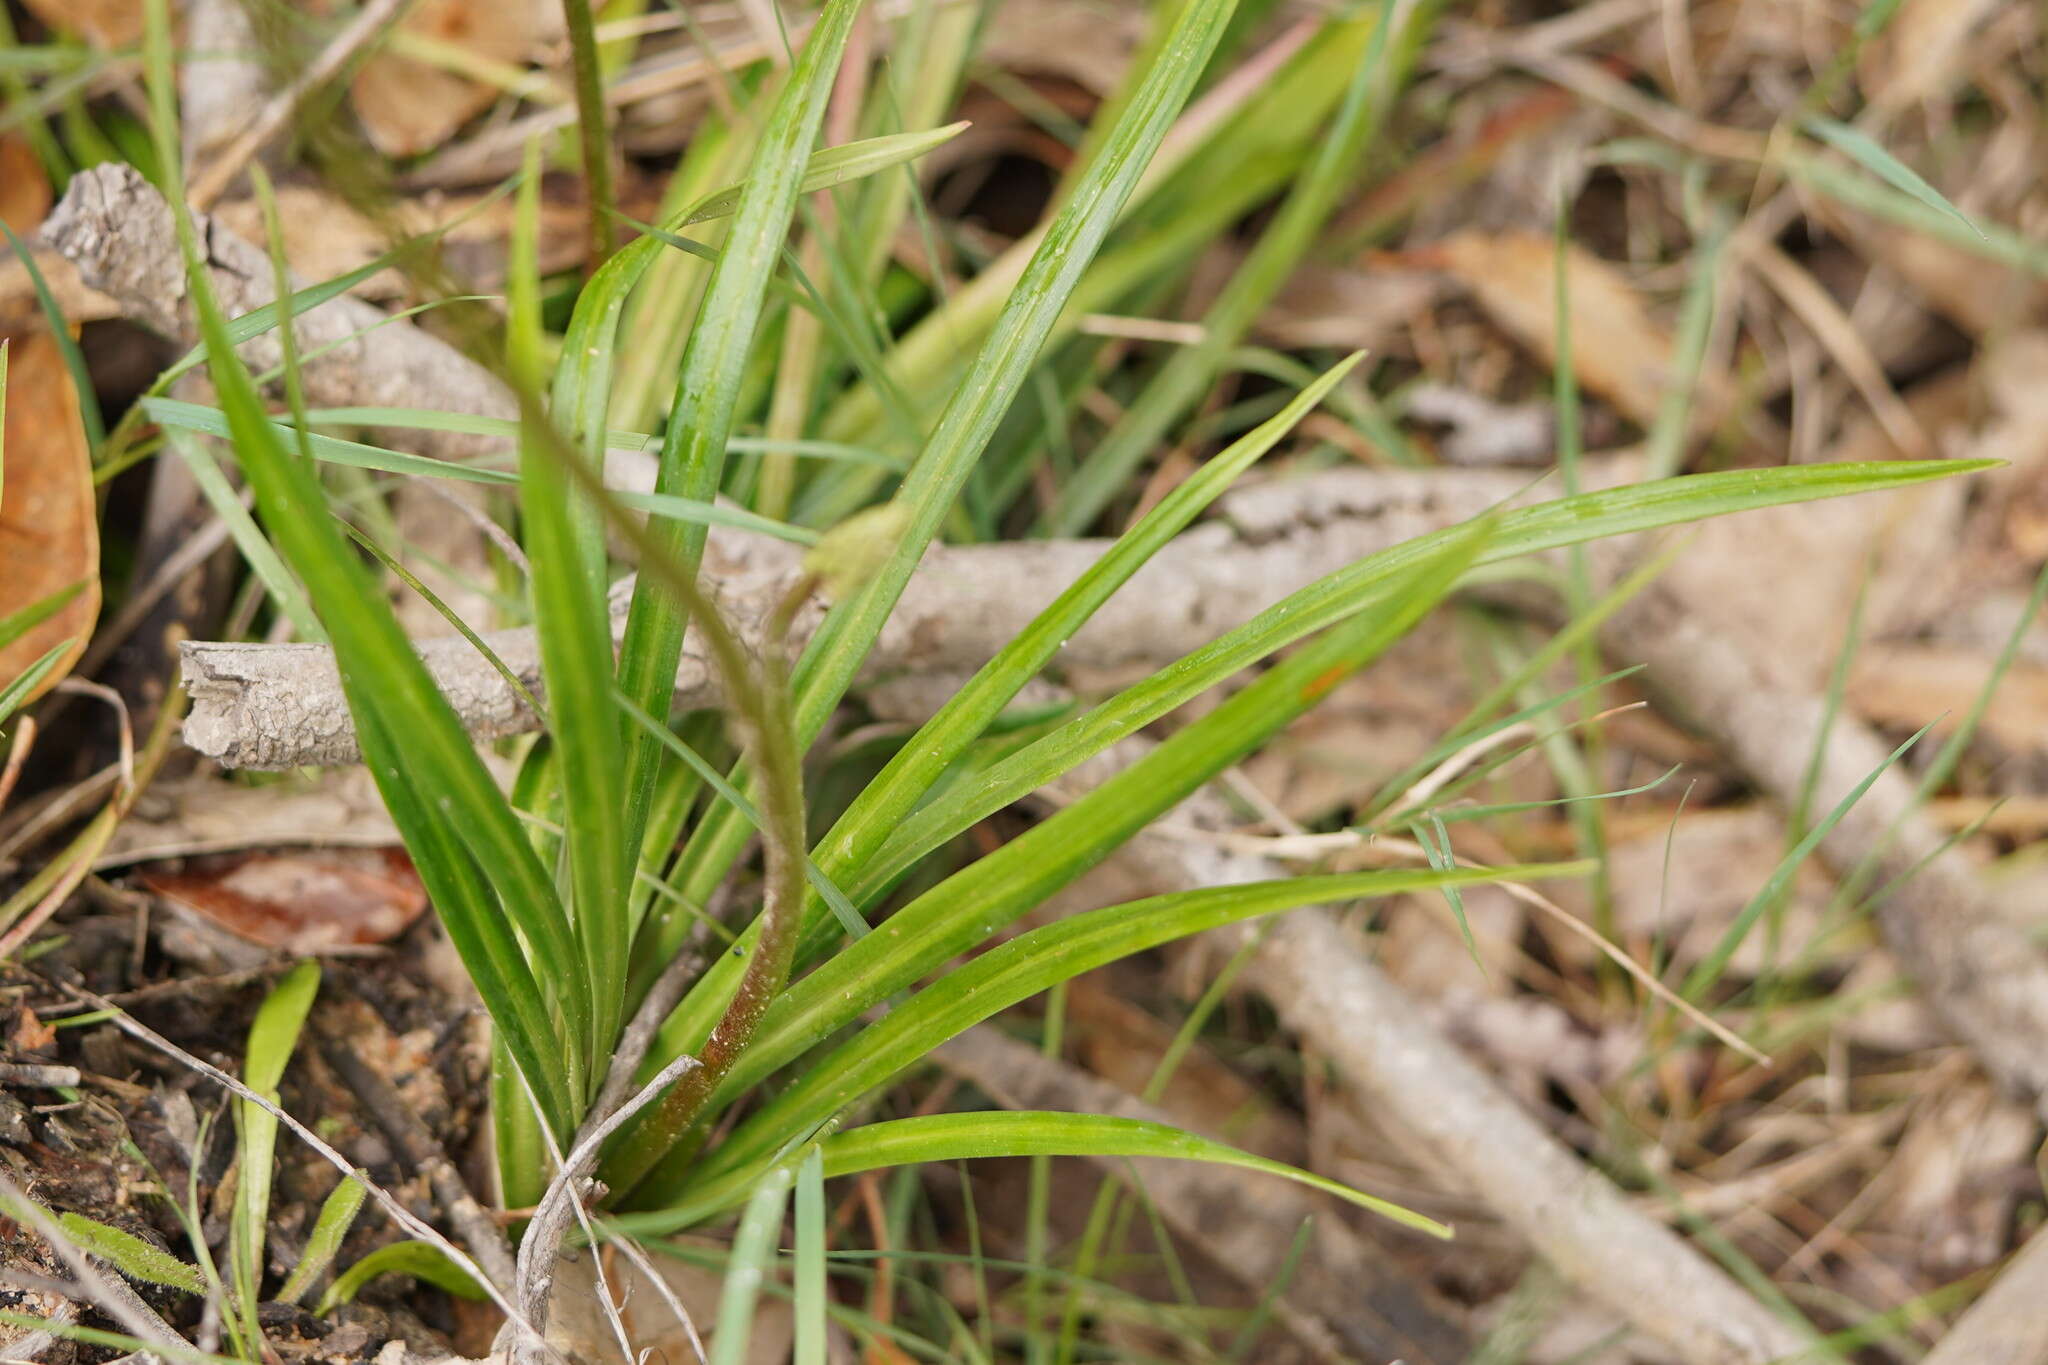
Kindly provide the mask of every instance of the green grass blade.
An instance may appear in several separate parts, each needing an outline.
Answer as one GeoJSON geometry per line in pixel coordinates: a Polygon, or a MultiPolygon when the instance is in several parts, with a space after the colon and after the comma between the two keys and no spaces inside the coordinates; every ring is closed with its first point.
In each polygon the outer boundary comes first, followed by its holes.
{"type": "Polygon", "coordinates": [[[67,640],[55,646],[31,664],[14,680],[0,689],[0,723],[4,723],[28,696],[54,668],[71,646],[72,641],[67,640]]]}
{"type": "Polygon", "coordinates": [[[1583,875],[1589,864],[1564,864],[1545,867],[1400,869],[1302,877],[1161,895],[1079,914],[1025,933],[963,963],[813,1064],[724,1141],[692,1181],[706,1184],[773,1155],[927,1055],[932,1048],[972,1026],[1063,981],[1140,952],[1214,928],[1305,906],[1511,880],[1583,875]]]}
{"type": "MultiPolygon", "coordinates": [[[[413,477],[427,477],[511,487],[519,485],[520,475],[471,463],[436,459],[318,433],[303,433],[315,459],[325,463],[413,477]]],[[[816,543],[817,533],[738,508],[694,499],[660,494],[616,491],[612,494],[623,506],[691,524],[727,526],[801,544],[816,543]]],[[[137,407],[154,421],[181,429],[225,437],[232,435],[227,418],[218,408],[170,399],[145,397],[137,407]]],[[[421,428],[461,431],[484,428],[492,419],[472,418],[439,423],[417,422],[421,428]]],[[[302,433],[284,421],[265,418],[280,435],[297,437],[302,433]]],[[[516,424],[504,423],[502,428],[517,433],[516,424]]],[[[483,434],[498,434],[495,425],[483,434]]]]}
{"type": "Polygon", "coordinates": [[[1765,910],[1778,901],[1791,879],[1816,848],[1884,772],[1888,770],[1932,728],[1932,722],[1902,743],[1868,774],[1784,856],[1768,880],[1734,918],[1710,952],[1689,973],[1680,993],[1687,999],[1696,1002],[1717,981],[1765,910]]]}
{"type": "MultiPolygon", "coordinates": [[[[1239,264],[1201,321],[1201,341],[1175,349],[1110,432],[1063,485],[1044,522],[1049,535],[1081,535],[1130,481],[1140,463],[1158,449],[1171,427],[1210,392],[1229,354],[1295,271],[1353,176],[1391,101],[1389,18],[1397,7],[1389,5],[1337,24],[1338,46],[1355,51],[1349,83],[1334,120],[1318,141],[1311,162],[1244,261],[1239,264]]],[[[1420,35],[1434,18],[1435,4],[1414,7],[1404,22],[1420,35]]],[[[1411,54],[1417,45],[1404,33],[1401,50],[1411,54]]]]}
{"type": "Polygon", "coordinates": [[[67,1236],[82,1250],[111,1264],[125,1276],[197,1296],[204,1296],[208,1291],[207,1281],[200,1270],[133,1234],[72,1212],[57,1214],[57,1222],[67,1236]]]}
{"type": "Polygon", "coordinates": [[[964,685],[901,749],[895,759],[863,790],[819,846],[818,858],[830,877],[865,863],[966,747],[1120,587],[1258,459],[1273,448],[1363,357],[1356,353],[1308,385],[1283,411],[1214,457],[1170,493],[964,685]]]}
{"type": "MultiPolygon", "coordinates": [[[[819,150],[811,157],[798,193],[808,193],[852,182],[915,160],[951,140],[970,125],[965,120],[918,132],[890,134],[819,150]]],[[[745,181],[708,194],[671,226],[681,228],[734,214],[749,183],[745,181]]]]}
{"type": "MultiPolygon", "coordinates": [[[[248,1099],[237,1099],[235,1108],[239,1169],[232,1222],[231,1271],[236,1311],[241,1315],[246,1340],[253,1343],[262,1339],[256,1316],[260,1293],[278,1121],[268,1109],[248,1099]]],[[[319,963],[308,960],[295,965],[270,992],[258,1010],[248,1036],[242,1077],[250,1090],[276,1103],[282,1077],[320,985],[319,963]]]]}
{"type": "MultiPolygon", "coordinates": [[[[739,1093],[920,976],[988,938],[1105,857],[1153,820],[1312,707],[1336,684],[1382,652],[1434,608],[1468,566],[1491,528],[1482,522],[1404,574],[1385,609],[1360,615],[1323,635],[1163,742],[1145,757],[1011,842],[933,888],[891,917],[886,929],[856,942],[790,988],[769,1008],[751,1048],[735,1065],[720,1093],[739,1093]]],[[[649,1185],[651,1192],[669,1188],[675,1173],[661,1170],[649,1185]]],[[[620,1155],[646,1134],[632,1132],[620,1155]]]]}
{"type": "MultiPolygon", "coordinates": [[[[195,311],[224,415],[246,476],[279,552],[304,583],[333,647],[367,760],[458,948],[489,943],[520,956],[508,919],[530,942],[553,999],[543,1005],[531,969],[521,960],[522,980],[502,961],[466,960],[485,998],[553,1122],[567,1131],[576,1122],[569,1096],[580,1091],[581,1038],[588,1032],[589,1004],[574,958],[566,916],[518,823],[383,597],[332,525],[324,494],[311,469],[285,449],[231,337],[203,267],[189,217],[174,213],[195,311]],[[491,897],[485,898],[481,869],[489,869],[491,897]]],[[[156,137],[177,203],[174,94],[165,6],[148,6],[147,67],[156,137]]]]}
{"type": "Polygon", "coordinates": [[[332,1264],[367,1196],[367,1187],[356,1178],[343,1178],[323,1203],[300,1259],[279,1291],[278,1302],[295,1305],[332,1264]]]}
{"type": "Polygon", "coordinates": [[[1807,131],[1922,204],[1951,216],[1983,241],[1990,241],[1985,233],[1958,208],[1931,185],[1861,130],[1832,119],[1812,116],[1803,123],[1807,131]]]}
{"type": "MultiPolygon", "coordinates": [[[[624,763],[622,733],[612,699],[613,661],[602,515],[562,462],[602,460],[602,448],[556,440],[542,427],[551,419],[536,411],[529,414],[520,444],[521,534],[531,567],[528,587],[560,774],[571,920],[593,1010],[584,1061],[592,1078],[603,1076],[625,1009],[625,967],[631,937],[629,888],[636,858],[616,795],[624,763]]],[[[508,270],[508,370],[511,381],[537,409],[543,362],[538,254],[540,164],[537,143],[529,146],[508,270]]],[[[604,388],[598,388],[593,411],[577,412],[580,438],[593,424],[602,441],[604,388]]]]}
{"type": "MultiPolygon", "coordinates": [[[[1409,1228],[1447,1240],[1452,1230],[1423,1216],[1334,1181],[1160,1124],[1111,1116],[1030,1111],[993,1111],[980,1113],[938,1114],[871,1124],[829,1137],[821,1144],[827,1179],[900,1165],[990,1157],[1055,1156],[1166,1158],[1200,1160],[1280,1177],[1322,1191],[1409,1228]]],[[[644,1219],[630,1216],[615,1221],[624,1229],[636,1228],[644,1219]]]]}
{"type": "Polygon", "coordinates": [[[1793,150],[1785,154],[1781,165],[1790,178],[1841,203],[1906,228],[1919,231],[1958,248],[2039,277],[2048,277],[2048,244],[1999,223],[1960,224],[1952,214],[1812,154],[1793,150]]]}
{"type": "Polygon", "coordinates": [[[4,647],[27,633],[30,629],[53,616],[90,584],[86,579],[57,590],[5,616],[0,618],[0,647],[4,647]]]}
{"type": "Polygon", "coordinates": [[[743,1365],[749,1358],[755,1309],[762,1283],[773,1276],[784,1213],[793,1180],[793,1170],[786,1164],[769,1172],[755,1185],[734,1239],[725,1276],[709,1365],[743,1365]]]}
{"type": "Polygon", "coordinates": [[[319,1316],[328,1316],[338,1307],[352,1302],[364,1286],[381,1274],[403,1274],[430,1284],[455,1297],[471,1301],[481,1301],[487,1297],[485,1290],[437,1248],[425,1242],[408,1241],[390,1244],[369,1253],[339,1276],[322,1298],[316,1311],[319,1316]]]}
{"type": "MultiPolygon", "coordinates": [[[[828,0],[762,129],[758,151],[685,350],[655,491],[710,502],[718,491],[747,361],[811,152],[859,0],[828,0]]],[[[643,575],[631,603],[616,676],[627,697],[652,715],[666,716],[686,617],[680,603],[643,575]]],[[[625,736],[625,815],[629,846],[638,846],[661,761],[661,746],[634,730],[625,736]]],[[[703,528],[658,523],[650,549],[694,568],[704,540],[703,528]]]]}
{"type": "Polygon", "coordinates": [[[826,1365],[828,1358],[828,1312],[830,1305],[827,1271],[827,1233],[823,1152],[815,1146],[807,1152],[797,1171],[795,1189],[795,1240],[793,1300],[795,1319],[792,1365],[826,1365]]]}
{"type": "Polygon", "coordinates": [[[0,231],[23,264],[49,328],[50,335],[58,347],[73,385],[88,450],[97,458],[102,454],[106,433],[97,393],[77,341],[72,337],[70,325],[29,249],[4,221],[0,221],[0,231]]]}
{"type": "MultiPolygon", "coordinates": [[[[1414,539],[1363,559],[1298,591],[1244,624],[1000,763],[908,818],[861,877],[841,879],[858,903],[871,886],[899,872],[967,826],[1053,780],[1076,764],[1282,647],[1381,598],[1389,577],[1405,572],[1462,532],[1453,528],[1414,539]]],[[[1477,561],[1484,565],[1599,539],[1760,507],[1896,488],[1992,467],[1985,462],[1933,461],[1821,465],[1703,474],[1585,494],[1500,514],[1499,531],[1477,561]]]]}
{"type": "Polygon", "coordinates": [[[211,453],[201,441],[183,429],[165,428],[166,442],[186,465],[207,502],[226,527],[239,552],[273,602],[289,620],[301,641],[318,643],[326,638],[306,594],[262,531],[211,453]]]}

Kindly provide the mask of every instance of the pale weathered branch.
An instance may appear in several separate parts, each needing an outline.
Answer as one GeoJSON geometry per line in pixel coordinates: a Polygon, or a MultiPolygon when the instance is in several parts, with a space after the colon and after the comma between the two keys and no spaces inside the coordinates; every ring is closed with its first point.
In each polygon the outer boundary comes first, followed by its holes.
{"type": "MultiPolygon", "coordinates": [[[[1455,483],[1389,475],[1370,502],[1354,500],[1314,524],[1271,514],[1256,489],[1230,503],[1233,521],[1196,528],[1165,549],[1064,647],[1059,668],[1099,669],[1172,659],[1255,614],[1281,596],[1377,549],[1466,519],[1520,488],[1522,480],[1481,477],[1455,483]]],[[[971,671],[989,658],[1106,549],[1106,541],[1073,541],[934,548],[885,627],[866,672],[870,681],[910,673],[971,671]]],[[[193,701],[186,742],[230,767],[272,768],[356,761],[353,730],[332,658],[323,646],[202,643],[184,645],[186,684],[193,701]]],[[[794,547],[753,536],[714,530],[704,569],[729,617],[746,632],[760,623],[800,571],[794,547]]],[[[533,728],[535,720],[491,664],[459,636],[420,645],[431,672],[473,734],[491,738],[533,728]]],[[[715,675],[693,635],[678,669],[676,704],[685,707],[716,704],[715,675]]],[[[538,647],[529,629],[485,635],[489,648],[538,696],[538,647]]],[[[816,625],[815,611],[795,623],[799,640],[816,625]]],[[[624,593],[614,593],[615,612],[622,613],[624,593]]]]}

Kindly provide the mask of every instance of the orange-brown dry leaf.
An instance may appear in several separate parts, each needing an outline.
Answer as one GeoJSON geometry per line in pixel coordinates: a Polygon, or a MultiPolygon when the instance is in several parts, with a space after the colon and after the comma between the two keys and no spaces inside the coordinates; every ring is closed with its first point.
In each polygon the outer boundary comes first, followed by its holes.
{"type": "Polygon", "coordinates": [[[44,170],[25,137],[17,133],[0,134],[0,217],[15,234],[25,239],[39,227],[52,202],[52,190],[44,170]]]}
{"type": "MultiPolygon", "coordinates": [[[[1976,703],[1997,663],[1992,652],[1934,644],[1874,644],[1857,651],[1848,685],[1848,700],[1863,716],[1886,727],[1912,729],[1934,722],[1938,736],[1953,732],[1976,703]]],[[[1982,734],[2009,754],[2029,754],[2048,744],[2048,668],[2020,660],[2005,672],[1982,717],[1982,734]]]]}
{"type": "Polygon", "coordinates": [[[57,1034],[55,1027],[42,1021],[28,1005],[23,1004],[19,1007],[9,1045],[18,1053],[32,1053],[55,1045],[57,1034]]]}
{"type": "MultiPolygon", "coordinates": [[[[351,86],[355,111],[374,147],[390,157],[414,156],[439,146],[456,129],[489,106],[500,92],[488,85],[388,51],[376,54],[362,67],[351,86]]],[[[402,28],[492,62],[515,65],[529,57],[542,34],[541,5],[531,0],[422,0],[410,8],[402,28]]]]}
{"type": "Polygon", "coordinates": [[[146,873],[141,880],[153,891],[243,939],[296,954],[385,943],[405,931],[426,908],[426,896],[418,875],[404,853],[395,849],[333,849],[288,853],[237,854],[196,861],[182,873],[146,873]]]}
{"type": "Polygon", "coordinates": [[[9,684],[51,649],[66,643],[65,653],[30,696],[40,695],[62,677],[85,646],[100,607],[99,548],[94,481],[74,391],[56,341],[46,333],[30,333],[14,338],[9,347],[5,426],[4,479],[0,479],[0,620],[77,583],[86,585],[60,609],[0,650],[0,688],[9,684]]]}
{"type": "Polygon", "coordinates": [[[64,34],[83,37],[96,48],[103,50],[136,45],[143,36],[145,7],[141,0],[25,0],[26,8],[51,29],[64,34]]]}
{"type": "MultiPolygon", "coordinates": [[[[1614,266],[1574,244],[1566,248],[1570,337],[1577,378],[1584,388],[1601,396],[1632,421],[1645,426],[1654,420],[1675,370],[1673,338],[1651,316],[1640,295],[1614,266]]],[[[1414,255],[1449,272],[1465,285],[1501,326],[1531,350],[1553,363],[1556,359],[1556,243],[1549,235],[1465,232],[1414,255]]],[[[1715,386],[1702,376],[1700,403],[1706,409],[1715,386]]]]}

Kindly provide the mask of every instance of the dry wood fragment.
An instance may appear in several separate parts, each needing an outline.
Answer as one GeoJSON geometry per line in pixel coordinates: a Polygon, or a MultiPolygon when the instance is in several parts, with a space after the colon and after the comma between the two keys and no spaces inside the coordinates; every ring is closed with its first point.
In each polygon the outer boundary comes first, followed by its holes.
{"type": "MultiPolygon", "coordinates": [[[[131,319],[186,346],[197,344],[198,334],[169,206],[137,171],[110,162],[79,173],[43,226],[42,240],[76,265],[85,284],[114,298],[131,319]]],[[[363,405],[424,408],[502,417],[517,415],[512,396],[488,371],[438,339],[357,300],[341,296],[296,318],[300,353],[334,347],[303,365],[308,401],[319,406],[363,405]]],[[[212,288],[226,315],[237,316],[275,301],[272,265],[266,253],[201,215],[193,215],[212,288]]],[[[450,433],[395,433],[392,443],[444,458],[459,458],[502,444],[450,433]]],[[[281,364],[282,354],[275,332],[243,343],[241,355],[258,372],[281,364]]]]}

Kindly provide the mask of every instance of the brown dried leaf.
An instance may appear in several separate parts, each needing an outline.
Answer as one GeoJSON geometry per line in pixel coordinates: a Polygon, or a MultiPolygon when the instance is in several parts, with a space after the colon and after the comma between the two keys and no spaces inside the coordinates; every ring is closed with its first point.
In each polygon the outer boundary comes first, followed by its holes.
{"type": "Polygon", "coordinates": [[[58,1034],[55,1027],[43,1022],[25,1002],[19,1008],[9,1044],[15,1052],[24,1054],[37,1052],[54,1045],[58,1034]]]}
{"type": "Polygon", "coordinates": [[[68,645],[65,654],[30,696],[40,695],[62,677],[88,641],[100,604],[97,510],[92,468],[73,387],[55,339],[43,332],[14,337],[9,347],[3,479],[0,483],[0,619],[80,583],[84,585],[63,607],[0,650],[0,687],[5,687],[55,646],[68,645]]]}
{"type": "Polygon", "coordinates": [[[83,37],[96,48],[104,50],[138,44],[143,34],[145,6],[135,0],[24,0],[26,8],[51,29],[64,34],[83,37]]]}
{"type": "MultiPolygon", "coordinates": [[[[1847,693],[1852,704],[1865,717],[1883,725],[1911,729],[1934,721],[1938,735],[1954,730],[1975,703],[1997,661],[1990,652],[1939,645],[1895,644],[1866,646],[1856,658],[1847,693]]],[[[2020,661],[2008,669],[1983,716],[1983,733],[2008,753],[2036,752],[2048,744],[2048,668],[2020,661]]]]}
{"type": "MultiPolygon", "coordinates": [[[[364,64],[352,84],[353,106],[373,146],[390,157],[408,157],[436,148],[456,129],[489,106],[499,94],[493,87],[408,57],[381,51],[364,64]]],[[[512,65],[526,60],[542,36],[541,5],[530,0],[423,0],[411,7],[401,26],[406,30],[492,62],[512,65]]]]}
{"type": "MultiPolygon", "coordinates": [[[[1566,248],[1570,334],[1575,370],[1580,383],[1638,424],[1647,425],[1655,418],[1676,369],[1671,335],[1652,318],[1640,295],[1615,266],[1574,244],[1566,248]]],[[[1464,232],[1413,256],[1448,271],[1469,289],[1496,321],[1528,348],[1553,364],[1556,359],[1556,242],[1538,234],[1464,232]]],[[[1703,375],[1701,408],[1711,411],[1718,405],[1705,401],[1715,387],[1703,375]]]]}
{"type": "Polygon", "coordinates": [[[427,907],[426,893],[410,861],[398,849],[328,849],[286,853],[259,853],[197,860],[181,873],[145,873],[141,880],[153,891],[243,939],[300,955],[343,947],[360,947],[386,943],[409,927],[427,907]]]}
{"type": "Polygon", "coordinates": [[[52,190],[42,166],[25,137],[17,133],[0,134],[0,217],[15,234],[25,239],[39,227],[52,202],[52,190]]]}

